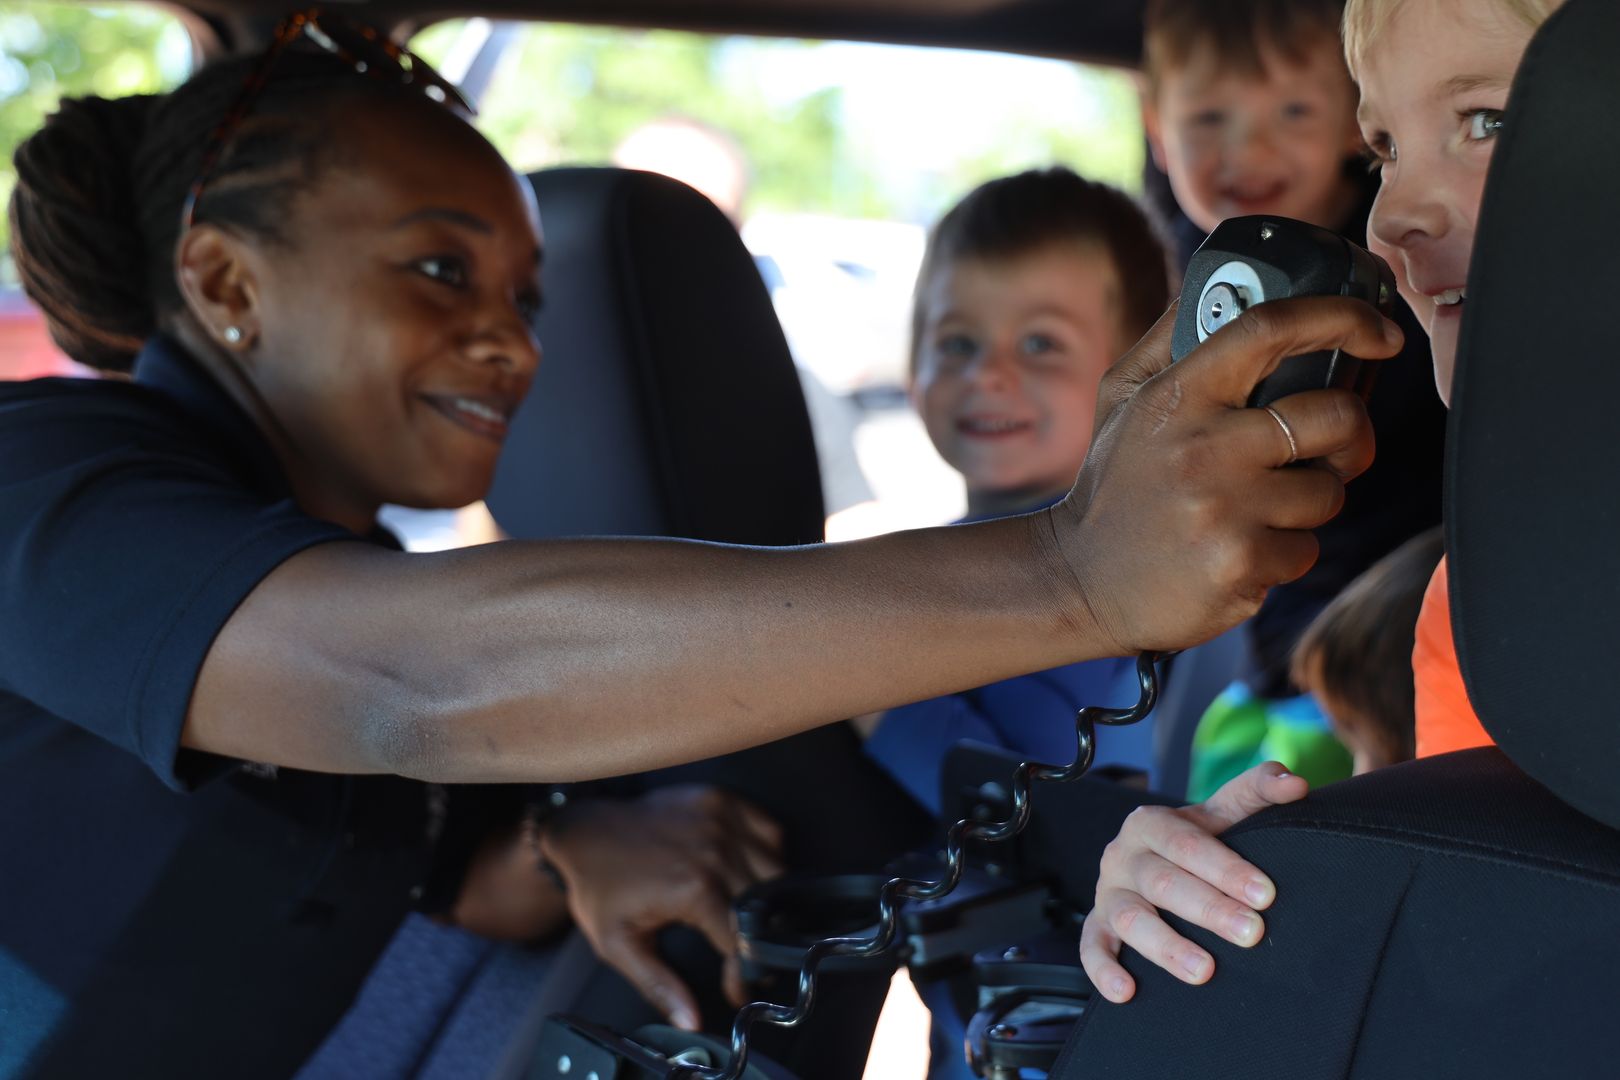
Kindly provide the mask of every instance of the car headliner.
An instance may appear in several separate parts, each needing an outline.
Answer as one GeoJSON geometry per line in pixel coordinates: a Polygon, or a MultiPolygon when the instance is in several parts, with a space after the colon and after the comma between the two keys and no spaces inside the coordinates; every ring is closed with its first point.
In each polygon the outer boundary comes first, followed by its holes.
{"type": "MultiPolygon", "coordinates": [[[[1131,66],[1139,60],[1143,0],[478,0],[448,4],[443,0],[360,0],[330,5],[383,28],[409,30],[440,19],[476,15],[498,18],[682,29],[710,33],[747,33],[776,36],[858,40],[989,49],[1131,66]]],[[[201,15],[224,46],[244,48],[262,41],[279,16],[298,5],[298,0],[190,0],[184,6],[201,15]]]]}

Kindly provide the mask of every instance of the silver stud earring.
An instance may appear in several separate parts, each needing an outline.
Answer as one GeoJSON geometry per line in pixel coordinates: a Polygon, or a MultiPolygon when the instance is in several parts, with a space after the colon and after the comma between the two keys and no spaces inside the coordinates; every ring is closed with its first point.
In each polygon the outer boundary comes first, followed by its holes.
{"type": "Polygon", "coordinates": [[[238,327],[233,325],[225,328],[223,332],[223,336],[226,342],[233,345],[241,342],[244,336],[243,331],[238,327]]]}

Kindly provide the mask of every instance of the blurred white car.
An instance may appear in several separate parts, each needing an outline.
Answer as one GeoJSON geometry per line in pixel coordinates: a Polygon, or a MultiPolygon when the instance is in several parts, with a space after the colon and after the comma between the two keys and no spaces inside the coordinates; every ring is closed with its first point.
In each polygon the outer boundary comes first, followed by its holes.
{"type": "Polygon", "coordinates": [[[905,385],[912,291],[927,235],[921,226],[895,222],[847,219],[805,214],[760,213],[749,219],[741,230],[744,241],[759,262],[794,357],[836,394],[905,385]]]}

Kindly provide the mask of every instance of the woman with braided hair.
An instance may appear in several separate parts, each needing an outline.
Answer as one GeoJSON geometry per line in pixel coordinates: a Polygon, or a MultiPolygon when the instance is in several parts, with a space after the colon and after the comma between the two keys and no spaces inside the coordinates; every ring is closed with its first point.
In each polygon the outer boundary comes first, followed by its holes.
{"type": "MultiPolygon", "coordinates": [[[[11,218],[18,269],[71,357],[125,378],[0,384],[0,912],[0,1069],[40,1075],[289,1075],[319,1045],[413,905],[483,933],[531,936],[561,910],[519,836],[461,783],[571,780],[632,772],[731,751],[842,718],[1098,656],[1189,646],[1252,614],[1268,586],[1301,573],[1315,555],[1309,530],[1330,515],[1371,451],[1365,416],[1355,400],[1329,392],[1284,402],[1290,441],[1270,415],[1242,407],[1251,386],[1285,355],[1342,346],[1366,358],[1393,355],[1399,336],[1364,305],[1329,300],[1270,305],[1169,372],[1167,320],[1117,366],[1104,388],[1096,443],[1073,495],[1038,515],[834,545],[775,551],[671,541],[510,542],[437,555],[404,554],[375,523],[382,503],[455,508],[485,494],[505,432],[540,360],[541,232],[531,193],[455,107],[453,93],[410,57],[369,57],[363,77],[338,27],[296,17],[263,58],[216,63],[167,96],[69,102],[19,149],[11,218]],[[1283,470],[1295,451],[1328,467],[1283,470]]],[[[713,866],[763,859],[766,838],[713,866]]],[[[568,853],[540,844],[567,877],[568,853]]]]}

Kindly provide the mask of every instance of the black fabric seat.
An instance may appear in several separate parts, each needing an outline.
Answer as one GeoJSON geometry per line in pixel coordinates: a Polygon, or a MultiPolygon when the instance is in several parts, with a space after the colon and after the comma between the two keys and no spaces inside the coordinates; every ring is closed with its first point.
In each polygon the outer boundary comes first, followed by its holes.
{"type": "MultiPolygon", "coordinates": [[[[823,518],[814,443],[795,368],[763,282],[732,224],[708,199],[678,181],[650,173],[612,168],[558,168],[533,174],[546,245],[545,306],[539,328],[546,355],[528,399],[515,420],[488,505],[505,532],[522,539],[599,535],[663,536],[755,545],[791,545],[820,541],[823,518]]],[[[815,756],[782,761],[786,773],[760,767],[759,750],[661,775],[719,781],[761,803],[783,823],[799,867],[817,870],[865,869],[872,852],[917,836],[927,823],[883,773],[860,754],[853,733],[840,724],[793,740],[799,751],[825,753],[829,774],[817,777],[815,756]],[[874,804],[840,789],[870,791],[874,804]],[[851,843],[850,832],[871,842],[851,843]]]]}
{"type": "Polygon", "coordinates": [[[730,222],[708,200],[683,184],[654,174],[609,168],[559,168],[531,175],[542,216],[546,253],[540,333],[546,356],[510,434],[488,502],[506,532],[527,538],[591,535],[670,536],[761,545],[801,544],[821,541],[824,519],[814,443],[793,362],[762,280],[730,222]]]}
{"type": "MultiPolygon", "coordinates": [[[[731,223],[709,200],[685,185],[655,174],[608,168],[560,168],[531,175],[546,237],[545,306],[539,328],[546,355],[528,400],[514,422],[488,504],[503,530],[521,540],[594,535],[662,536],[757,545],[795,545],[822,540],[823,510],[814,442],[796,371],[763,281],[731,223]]],[[[863,752],[853,730],[842,723],[719,759],[625,780],[613,786],[623,794],[674,783],[707,782],[736,792],[765,809],[783,826],[785,859],[791,870],[808,873],[871,871],[926,838],[932,822],[863,752]]],[[[829,1006],[803,1028],[762,1038],[761,1049],[805,1077],[857,1079],[888,982],[865,978],[828,993],[829,1006]]],[[[729,1031],[731,1009],[718,994],[718,959],[695,931],[665,934],[661,948],[698,992],[706,1024],[716,1032],[729,1031]]],[[[562,1008],[626,1031],[658,1018],[612,973],[599,968],[562,1008]]]]}
{"type": "Polygon", "coordinates": [[[1217,1080],[1424,1078],[1428,1080],[1610,1076],[1620,1055],[1620,1029],[1606,1020],[1620,963],[1620,833],[1578,813],[1530,779],[1499,751],[1486,748],[1410,763],[1322,789],[1303,802],[1257,816],[1226,834],[1233,848],[1277,880],[1280,899],[1266,915],[1267,937],[1252,953],[1170,920],[1214,955],[1218,974],[1204,987],[1189,987],[1132,954],[1127,962],[1139,992],[1125,1007],[1099,1004],[1053,1075],[1066,1079],[1111,1077],[1217,1080]]]}
{"type": "Polygon", "coordinates": [[[1610,678],[1620,578],[1614,552],[1620,513],[1620,480],[1609,445],[1620,388],[1612,315],[1620,274],[1612,249],[1620,238],[1620,143],[1599,134],[1620,105],[1610,52],[1620,35],[1620,7],[1607,0],[1570,0],[1533,41],[1513,90],[1482,206],[1454,390],[1447,467],[1447,534],[1454,626],[1469,697],[1500,748],[1451,754],[1386,770],[1315,792],[1304,802],[1259,814],[1227,834],[1235,850],[1274,876],[1279,890],[1263,944],[1248,952],[1191,932],[1217,959],[1216,977],[1205,987],[1188,987],[1128,952],[1139,993],[1127,1006],[1097,1005],[1068,1047],[1054,1077],[1242,1078],[1246,1080],[1603,1077],[1620,1074],[1620,1027],[1611,1018],[1620,953],[1620,713],[1610,678]]]}

